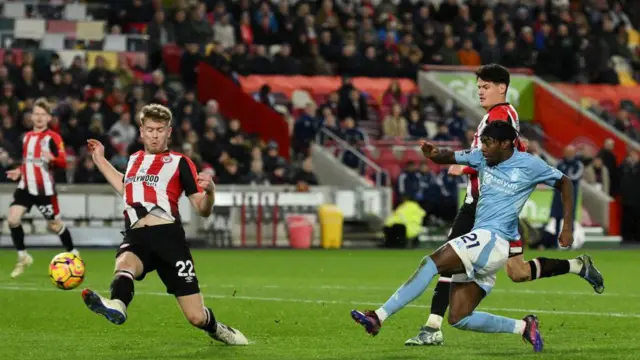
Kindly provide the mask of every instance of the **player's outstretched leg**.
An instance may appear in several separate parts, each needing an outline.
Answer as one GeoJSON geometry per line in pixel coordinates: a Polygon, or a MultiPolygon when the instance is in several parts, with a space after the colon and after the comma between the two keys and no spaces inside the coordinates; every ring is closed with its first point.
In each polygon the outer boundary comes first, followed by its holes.
{"type": "Polygon", "coordinates": [[[351,318],[364,327],[367,333],[374,336],[378,334],[383,322],[388,318],[403,308],[423,293],[435,275],[439,274],[441,271],[445,273],[460,273],[465,271],[464,267],[457,253],[448,244],[436,250],[432,255],[423,258],[418,268],[414,273],[387,301],[387,302],[375,311],[369,310],[362,312],[354,309],[351,313],[351,318]]]}
{"type": "Polygon", "coordinates": [[[14,205],[9,208],[9,214],[7,218],[11,236],[14,246],[18,253],[16,265],[11,273],[11,277],[15,278],[21,275],[25,270],[28,267],[33,264],[33,258],[27,253],[24,241],[24,230],[21,224],[21,219],[26,210],[24,206],[14,205]]]}
{"type": "Polygon", "coordinates": [[[200,293],[176,297],[179,305],[188,321],[194,326],[205,331],[213,339],[228,345],[248,345],[248,340],[243,333],[238,330],[224,324],[216,320],[214,314],[210,308],[205,307],[202,297],[200,293]]]}
{"type": "Polygon", "coordinates": [[[123,324],[127,318],[127,307],[132,300],[134,295],[134,274],[127,270],[116,270],[111,286],[111,298],[109,299],[102,297],[97,293],[89,289],[84,289],[82,295],[84,302],[91,311],[103,316],[108,320],[114,324],[119,325],[123,324]]]}
{"type": "Polygon", "coordinates": [[[445,343],[441,329],[442,322],[447,308],[449,304],[449,295],[451,278],[441,276],[434,290],[434,294],[432,298],[430,313],[426,323],[421,328],[418,334],[412,338],[408,339],[404,344],[408,346],[433,345],[441,345],[445,343]]]}
{"type": "Polygon", "coordinates": [[[88,308],[92,311],[103,316],[111,322],[117,325],[123,324],[127,318],[127,308],[134,296],[134,279],[142,278],[144,269],[143,264],[138,255],[132,252],[131,247],[120,247],[121,251],[116,260],[116,270],[110,287],[111,293],[110,299],[101,296],[95,292],[89,289],[84,289],[82,293],[83,300],[88,308]]]}
{"type": "Polygon", "coordinates": [[[558,276],[570,273],[578,275],[587,281],[599,295],[604,292],[604,280],[602,275],[595,266],[592,259],[589,255],[583,254],[574,259],[565,260],[563,259],[553,259],[541,257],[531,260],[525,263],[522,256],[510,258],[507,264],[507,273],[513,281],[519,282],[526,281],[531,281],[543,278],[558,276]]]}

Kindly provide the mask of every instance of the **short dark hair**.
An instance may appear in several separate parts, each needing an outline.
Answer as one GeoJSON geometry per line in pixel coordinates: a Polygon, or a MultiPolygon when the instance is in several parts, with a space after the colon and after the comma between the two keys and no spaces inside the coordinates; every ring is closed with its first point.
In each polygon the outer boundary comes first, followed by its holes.
{"type": "Polygon", "coordinates": [[[513,143],[517,137],[517,132],[511,124],[506,120],[503,121],[499,120],[494,120],[487,125],[483,130],[481,136],[485,136],[501,142],[507,140],[513,143]]]}
{"type": "Polygon", "coordinates": [[[475,73],[477,78],[488,82],[492,82],[498,84],[504,84],[508,87],[510,83],[510,74],[507,68],[501,65],[492,63],[487,65],[481,66],[475,73]]]}

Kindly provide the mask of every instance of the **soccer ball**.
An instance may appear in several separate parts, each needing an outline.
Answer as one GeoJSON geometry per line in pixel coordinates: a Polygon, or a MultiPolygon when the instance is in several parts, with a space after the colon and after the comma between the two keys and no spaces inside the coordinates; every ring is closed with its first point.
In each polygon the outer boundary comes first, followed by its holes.
{"type": "Polygon", "coordinates": [[[85,265],[82,259],[78,256],[72,253],[65,252],[57,255],[53,258],[49,266],[49,275],[50,279],[56,287],[65,290],[70,290],[76,288],[83,282],[85,273],[85,265]]]}

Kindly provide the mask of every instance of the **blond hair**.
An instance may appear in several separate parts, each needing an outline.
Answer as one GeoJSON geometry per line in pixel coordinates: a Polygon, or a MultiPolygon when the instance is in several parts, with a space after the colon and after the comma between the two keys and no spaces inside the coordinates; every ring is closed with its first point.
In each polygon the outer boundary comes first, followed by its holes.
{"type": "Polygon", "coordinates": [[[47,100],[46,98],[42,97],[40,98],[39,98],[34,102],[33,107],[39,107],[43,109],[46,113],[50,115],[52,111],[51,106],[47,100]]]}
{"type": "Polygon", "coordinates": [[[140,112],[140,125],[144,125],[145,120],[149,120],[157,122],[162,122],[170,125],[172,121],[172,114],[170,110],[166,107],[162,105],[158,104],[148,104],[143,107],[140,112]]]}

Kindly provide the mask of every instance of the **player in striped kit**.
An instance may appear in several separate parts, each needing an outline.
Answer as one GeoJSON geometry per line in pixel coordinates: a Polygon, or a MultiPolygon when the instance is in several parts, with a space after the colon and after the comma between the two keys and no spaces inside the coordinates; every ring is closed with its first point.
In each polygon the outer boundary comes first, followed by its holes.
{"type": "Polygon", "coordinates": [[[18,168],[7,171],[7,177],[14,181],[19,181],[18,187],[14,193],[14,199],[9,209],[8,222],[12,239],[15,247],[18,252],[18,259],[15,267],[11,274],[14,279],[23,273],[25,269],[33,263],[33,258],[27,253],[24,240],[25,235],[21,222],[22,217],[34,206],[38,209],[47,221],[49,230],[59,235],[62,243],[67,251],[79,254],[74,248],[70,232],[59,218],[60,210],[53,175],[50,171],[52,167],[66,168],[66,157],[63,142],[60,135],[47,128],[51,117],[51,108],[45,99],[39,99],[34,102],[32,113],[33,129],[24,135],[23,142],[22,165],[18,168]]]}
{"type": "MultiPolygon", "coordinates": [[[[506,266],[506,272],[513,282],[522,282],[571,273],[577,274],[590,283],[597,293],[602,293],[604,289],[603,279],[588,255],[582,255],[574,259],[566,260],[540,257],[526,262],[523,256],[523,245],[522,240],[510,242],[509,257],[506,266]]],[[[488,124],[497,121],[508,121],[518,133],[520,129],[518,114],[514,107],[505,101],[510,79],[510,75],[507,69],[497,64],[490,64],[480,67],[476,72],[479,99],[481,105],[487,112],[479,124],[471,148],[481,148],[480,135],[488,124]]],[[[430,316],[418,335],[406,341],[404,345],[441,345],[444,341],[441,329],[442,322],[449,303],[451,277],[441,276],[434,290],[434,295],[432,299],[430,316]]],[[[458,165],[453,165],[448,172],[452,175],[457,176],[465,174],[470,176],[464,203],[459,210],[449,234],[449,240],[454,239],[470,232],[475,223],[477,202],[479,196],[478,187],[478,172],[470,167],[465,167],[458,165]]],[[[515,148],[519,151],[526,151],[525,145],[516,137],[515,148]]],[[[568,224],[563,231],[572,233],[572,224],[568,224]]]]}
{"type": "Polygon", "coordinates": [[[125,174],[118,172],[104,156],[104,146],[96,140],[88,139],[88,146],[95,164],[112,186],[123,196],[125,223],[124,240],[116,254],[116,268],[111,287],[110,298],[104,298],[88,288],[82,292],[83,300],[90,310],[105,317],[118,326],[127,320],[127,309],[134,296],[134,280],[142,280],[146,274],[155,270],[166,287],[168,293],[174,295],[187,320],[194,326],[204,330],[214,339],[230,345],[247,345],[248,341],[241,332],[217,321],[211,309],[205,307],[198,283],[192,256],[181,225],[178,202],[183,192],[201,217],[209,217],[214,204],[215,188],[211,175],[203,173],[197,174],[194,163],[186,156],[168,150],[168,141],[171,134],[172,113],[163,105],[151,104],[142,108],[140,115],[140,132],[144,145],[144,151],[138,151],[130,156],[125,174]]]}

